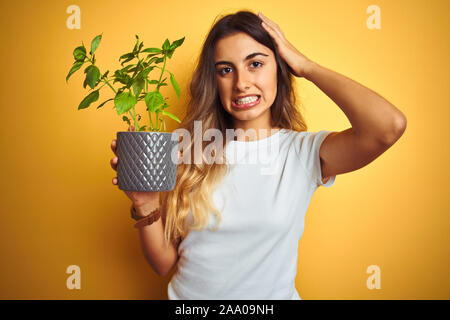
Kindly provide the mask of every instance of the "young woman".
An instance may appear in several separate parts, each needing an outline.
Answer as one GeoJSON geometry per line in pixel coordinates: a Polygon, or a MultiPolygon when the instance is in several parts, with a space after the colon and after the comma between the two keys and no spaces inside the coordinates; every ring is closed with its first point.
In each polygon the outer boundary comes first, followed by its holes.
{"type": "MultiPolygon", "coordinates": [[[[319,186],[332,187],[337,175],[356,170],[366,165],[379,156],[398,140],[406,128],[406,118],[397,108],[376,93],[352,80],[321,66],[305,56],[287,41],[279,27],[265,16],[246,11],[242,11],[222,17],[214,24],[205,41],[190,86],[190,100],[186,116],[179,127],[186,129],[194,138],[195,121],[201,122],[201,137],[209,129],[217,129],[225,138],[227,129],[257,132],[251,139],[238,132],[236,140],[215,140],[216,146],[223,146],[224,152],[214,152],[215,156],[225,161],[197,164],[192,161],[179,164],[175,189],[162,195],[166,198],[161,202],[157,192],[125,192],[130,198],[138,216],[142,218],[161,205],[162,219],[139,229],[143,252],[153,269],[161,276],[166,275],[177,265],[177,269],[168,286],[168,299],[300,299],[295,284],[297,265],[298,242],[303,232],[305,214],[313,194],[319,186]],[[349,119],[352,127],[341,132],[321,131],[308,133],[305,121],[296,104],[293,75],[311,81],[335,102],[349,119]],[[278,148],[270,154],[269,165],[247,161],[253,156],[274,145],[278,148]],[[238,156],[234,163],[229,162],[233,154],[238,156]]],[[[179,154],[184,159],[193,160],[191,139],[188,149],[179,154]]],[[[118,158],[111,159],[112,168],[116,169],[118,158]]],[[[115,152],[116,140],[111,146],[115,152]]],[[[113,178],[113,184],[117,185],[117,178],[113,178]]],[[[202,141],[203,151],[207,143],[202,141]]]]}

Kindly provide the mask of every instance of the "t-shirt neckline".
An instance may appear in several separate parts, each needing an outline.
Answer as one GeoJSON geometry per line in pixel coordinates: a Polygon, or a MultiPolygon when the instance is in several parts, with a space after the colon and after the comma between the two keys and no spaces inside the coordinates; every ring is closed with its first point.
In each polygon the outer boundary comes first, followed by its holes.
{"type": "MultiPolygon", "coordinates": [[[[270,142],[276,138],[278,138],[281,132],[287,130],[284,128],[282,128],[277,131],[269,136],[266,137],[261,139],[249,141],[245,141],[231,140],[228,143],[231,145],[237,146],[254,147],[259,146],[263,146],[270,142]]],[[[272,130],[268,130],[268,135],[271,131],[272,130]]]]}

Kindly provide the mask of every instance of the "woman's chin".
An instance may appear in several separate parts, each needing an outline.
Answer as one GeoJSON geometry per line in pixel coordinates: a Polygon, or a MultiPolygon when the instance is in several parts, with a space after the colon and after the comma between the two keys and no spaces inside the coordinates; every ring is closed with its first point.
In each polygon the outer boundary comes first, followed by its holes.
{"type": "Polygon", "coordinates": [[[239,120],[244,121],[256,119],[260,114],[257,109],[248,109],[250,110],[240,111],[234,111],[233,109],[232,116],[237,120],[239,120]]]}

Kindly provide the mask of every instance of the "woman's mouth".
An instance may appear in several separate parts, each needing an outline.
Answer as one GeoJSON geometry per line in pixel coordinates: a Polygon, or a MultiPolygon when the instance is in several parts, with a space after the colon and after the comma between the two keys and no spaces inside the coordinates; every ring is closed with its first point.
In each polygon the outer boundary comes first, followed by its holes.
{"type": "Polygon", "coordinates": [[[262,96],[257,95],[256,96],[250,97],[246,97],[247,101],[248,100],[250,101],[246,103],[245,100],[243,102],[237,103],[237,101],[236,100],[232,100],[232,107],[235,109],[241,110],[244,109],[248,109],[255,106],[255,105],[259,104],[261,97],[262,96]],[[257,97],[257,99],[256,100],[253,98],[257,97]]]}

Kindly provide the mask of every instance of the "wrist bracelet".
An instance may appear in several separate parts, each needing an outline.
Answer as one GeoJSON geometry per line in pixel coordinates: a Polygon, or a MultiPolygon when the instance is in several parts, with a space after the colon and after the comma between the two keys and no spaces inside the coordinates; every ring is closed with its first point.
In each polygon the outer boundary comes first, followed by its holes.
{"type": "Polygon", "coordinates": [[[136,212],[134,207],[132,204],[131,211],[132,218],[138,221],[133,227],[138,228],[149,225],[156,221],[160,218],[160,213],[159,208],[157,208],[150,212],[151,213],[142,218],[137,218],[136,216],[136,212]]]}
{"type": "Polygon", "coordinates": [[[135,220],[136,221],[138,221],[142,219],[147,216],[141,217],[143,216],[138,216],[136,210],[134,206],[134,204],[132,204],[130,208],[130,210],[131,218],[135,220]]]}

